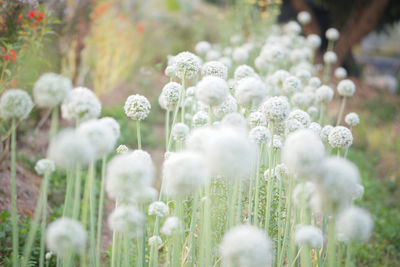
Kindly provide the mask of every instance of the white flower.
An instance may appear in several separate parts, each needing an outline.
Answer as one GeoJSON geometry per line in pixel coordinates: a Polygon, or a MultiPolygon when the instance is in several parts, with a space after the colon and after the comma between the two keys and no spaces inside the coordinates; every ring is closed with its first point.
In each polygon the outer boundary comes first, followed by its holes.
{"type": "Polygon", "coordinates": [[[296,119],[287,119],[285,122],[285,135],[287,136],[292,133],[298,130],[302,129],[306,128],[305,127],[301,122],[296,119]]]}
{"type": "Polygon", "coordinates": [[[340,34],[338,30],[334,28],[329,28],[325,33],[326,38],[331,41],[335,41],[339,39],[340,34]]]}
{"type": "Polygon", "coordinates": [[[267,89],[265,83],[258,78],[254,77],[247,77],[240,80],[235,88],[235,97],[240,105],[247,108],[257,108],[267,95],[267,89]]]}
{"type": "Polygon", "coordinates": [[[298,35],[301,31],[301,26],[295,21],[289,21],[289,22],[285,24],[283,28],[285,33],[291,34],[294,35],[298,35]]]}
{"type": "Polygon", "coordinates": [[[337,79],[343,79],[347,77],[347,73],[346,69],[342,67],[339,67],[335,69],[334,74],[337,79]]]}
{"type": "Polygon", "coordinates": [[[53,160],[44,158],[37,161],[35,166],[35,170],[37,174],[42,175],[49,174],[55,171],[55,164],[53,160]]]}
{"type": "Polygon", "coordinates": [[[145,217],[143,213],[133,206],[119,206],[109,215],[108,221],[110,228],[115,232],[124,234],[130,238],[134,238],[142,236],[143,232],[143,226],[145,222],[145,217]]]}
{"type": "Polygon", "coordinates": [[[234,112],[225,115],[221,122],[222,125],[230,127],[235,127],[239,128],[244,129],[246,125],[246,121],[244,117],[239,113],[238,112],[234,112]]]}
{"type": "Polygon", "coordinates": [[[295,109],[290,112],[287,119],[290,120],[295,119],[299,121],[302,125],[305,129],[306,128],[310,125],[311,121],[311,119],[308,113],[304,111],[299,109],[295,109]]]}
{"type": "Polygon", "coordinates": [[[110,117],[104,117],[99,120],[100,122],[105,124],[106,126],[110,128],[114,136],[115,140],[116,141],[120,136],[120,126],[119,124],[114,118],[110,117]]]}
{"type": "Polygon", "coordinates": [[[345,122],[350,126],[356,126],[360,123],[360,119],[357,113],[351,112],[352,113],[348,113],[345,117],[345,122]]]}
{"type": "Polygon", "coordinates": [[[37,106],[47,108],[51,108],[57,106],[66,98],[68,94],[72,89],[72,84],[70,79],[54,73],[46,73],[41,75],[39,79],[35,82],[33,89],[33,94],[34,100],[37,106]]]}
{"type": "Polygon", "coordinates": [[[228,76],[228,67],[224,64],[222,62],[216,61],[209,61],[204,64],[202,68],[201,73],[203,77],[208,76],[215,76],[223,79],[226,80],[228,76]]]}
{"type": "Polygon", "coordinates": [[[304,25],[306,25],[310,23],[311,21],[311,15],[306,11],[300,11],[302,12],[298,13],[297,18],[300,23],[304,25]]]}
{"type": "Polygon", "coordinates": [[[249,133],[249,138],[258,145],[268,144],[270,140],[271,136],[270,131],[264,126],[257,126],[253,128],[252,128],[249,133]]]}
{"type": "Polygon", "coordinates": [[[134,120],[143,120],[147,117],[150,112],[151,106],[149,102],[146,97],[143,96],[138,94],[136,94],[128,97],[125,103],[124,108],[124,109],[126,116],[134,120]]]}
{"type": "Polygon", "coordinates": [[[232,55],[232,59],[237,62],[239,63],[243,63],[247,61],[249,57],[249,53],[248,50],[242,47],[239,47],[235,48],[232,55]]]}
{"type": "Polygon", "coordinates": [[[225,80],[218,77],[210,76],[206,76],[197,84],[196,95],[197,99],[206,105],[211,106],[216,106],[222,103],[228,95],[229,89],[227,82],[225,80]]]}
{"type": "Polygon", "coordinates": [[[222,57],[218,59],[218,61],[224,64],[228,69],[231,68],[232,64],[232,60],[228,57],[222,57]]]}
{"type": "Polygon", "coordinates": [[[169,236],[181,232],[183,227],[182,223],[178,217],[172,216],[173,217],[168,217],[164,223],[161,229],[161,233],[167,236],[169,236]]]}
{"type": "Polygon", "coordinates": [[[127,146],[125,145],[119,145],[116,150],[117,154],[123,154],[128,152],[129,150],[127,146]]]}
{"type": "Polygon", "coordinates": [[[162,90],[161,95],[162,100],[165,107],[168,111],[174,110],[174,109],[177,104],[179,100],[182,89],[181,85],[175,82],[169,82],[164,86],[162,90]]]}
{"type": "Polygon", "coordinates": [[[151,236],[148,240],[149,245],[152,246],[160,246],[162,244],[162,240],[160,236],[151,236]]]}
{"type": "Polygon", "coordinates": [[[307,112],[310,116],[313,120],[314,119],[318,116],[318,110],[315,106],[311,106],[307,109],[307,112]]]}
{"type": "Polygon", "coordinates": [[[269,46],[264,46],[261,52],[260,56],[264,59],[270,64],[278,64],[283,61],[285,60],[285,58],[287,55],[286,51],[279,45],[267,45],[269,46]]]}
{"type": "Polygon", "coordinates": [[[321,85],[316,91],[316,98],[318,102],[328,103],[328,102],[332,100],[334,93],[331,87],[325,85],[321,85]]]}
{"type": "Polygon", "coordinates": [[[327,125],[323,127],[321,131],[321,135],[320,135],[323,142],[327,143],[328,141],[329,135],[331,131],[333,128],[333,126],[329,125],[327,125]]]}
{"type": "Polygon", "coordinates": [[[312,182],[308,181],[306,182],[302,182],[297,185],[296,186],[293,191],[293,200],[295,204],[299,206],[299,207],[303,205],[303,203],[308,207],[310,207],[312,197],[316,190],[316,185],[312,182]]]}
{"type": "Polygon", "coordinates": [[[328,138],[329,144],[334,148],[338,148],[345,149],[349,148],[352,144],[353,140],[353,137],[351,131],[347,128],[343,126],[335,126],[330,132],[328,138]]]}
{"type": "Polygon", "coordinates": [[[150,203],[154,201],[158,198],[158,191],[154,188],[150,186],[146,186],[144,189],[137,193],[134,197],[136,199],[131,199],[132,201],[133,202],[137,204],[146,203],[150,203]]]}
{"type": "Polygon", "coordinates": [[[310,79],[308,83],[310,87],[311,85],[311,87],[316,88],[320,86],[321,84],[321,82],[319,78],[317,77],[314,77],[310,78],[310,79]]]}
{"type": "Polygon", "coordinates": [[[224,101],[221,104],[214,107],[213,108],[213,114],[218,118],[222,118],[226,115],[230,113],[233,113],[237,111],[237,102],[235,98],[230,94],[228,94],[224,101]]]}
{"type": "Polygon", "coordinates": [[[182,79],[183,77],[187,78],[191,78],[192,77],[198,73],[201,67],[201,59],[192,53],[188,52],[181,52],[173,58],[173,65],[175,69],[176,73],[176,76],[182,79]]]}
{"type": "Polygon", "coordinates": [[[331,51],[328,51],[324,53],[323,58],[324,62],[328,64],[332,64],[336,62],[337,60],[337,56],[335,52],[331,51]]]}
{"type": "Polygon", "coordinates": [[[203,111],[198,111],[197,113],[193,115],[192,119],[192,123],[193,127],[199,127],[207,125],[208,123],[209,118],[207,112],[203,111]]]}
{"type": "Polygon", "coordinates": [[[33,104],[30,96],[24,91],[20,89],[11,89],[6,91],[1,95],[0,102],[0,117],[7,119],[25,119],[30,113],[33,107],[33,104]]]}
{"type": "Polygon", "coordinates": [[[296,225],[295,237],[294,238],[297,245],[302,246],[306,245],[307,246],[311,248],[319,248],[322,246],[323,242],[323,238],[321,230],[311,225],[296,225]]]}
{"type": "Polygon", "coordinates": [[[156,202],[151,203],[148,209],[148,214],[151,215],[155,215],[160,217],[164,217],[168,215],[168,207],[164,202],[160,201],[156,201],[156,202]]]}
{"type": "Polygon", "coordinates": [[[62,217],[49,224],[46,233],[46,243],[48,248],[59,256],[66,256],[72,252],[79,254],[83,252],[86,246],[87,234],[80,222],[66,217],[62,217]]]}
{"type": "Polygon", "coordinates": [[[320,124],[316,122],[311,122],[308,128],[314,132],[317,136],[321,136],[321,132],[322,128],[320,124]]]}
{"type": "Polygon", "coordinates": [[[354,95],[355,91],[355,86],[354,82],[348,79],[347,79],[340,81],[338,85],[337,86],[337,90],[339,94],[340,95],[346,97],[350,97],[354,95]]]}
{"type": "Polygon", "coordinates": [[[289,77],[290,77],[290,73],[285,70],[279,70],[275,72],[272,77],[272,81],[280,88],[284,87],[283,86],[284,81],[289,77]]]}
{"type": "Polygon", "coordinates": [[[196,88],[195,86],[191,86],[186,89],[185,94],[187,97],[191,97],[195,96],[195,92],[196,88]]]}
{"type": "Polygon", "coordinates": [[[176,123],[173,127],[171,133],[173,138],[176,142],[180,141],[179,142],[185,141],[186,138],[189,133],[189,128],[186,124],[182,123],[176,123]]]}
{"type": "Polygon", "coordinates": [[[242,79],[247,77],[256,76],[256,74],[253,68],[247,65],[239,65],[235,70],[234,74],[234,78],[236,82],[242,79]]]}
{"type": "Polygon", "coordinates": [[[213,49],[209,51],[208,51],[205,58],[208,61],[214,61],[218,60],[221,56],[221,55],[220,51],[213,49]]]}
{"type": "Polygon", "coordinates": [[[175,72],[176,74],[175,67],[171,65],[170,65],[168,66],[167,66],[164,72],[165,75],[171,78],[175,78],[176,77],[175,72]]]}
{"type": "Polygon", "coordinates": [[[266,124],[266,119],[262,112],[260,112],[258,111],[250,113],[250,114],[248,118],[249,122],[251,128],[253,128],[257,126],[265,126],[266,124]]]}
{"type": "Polygon", "coordinates": [[[93,92],[87,88],[83,87],[79,87],[72,90],[62,104],[61,108],[62,112],[62,117],[67,120],[81,121],[98,118],[101,112],[101,103],[93,92]]]}
{"type": "Polygon", "coordinates": [[[275,152],[280,151],[281,151],[281,150],[283,146],[282,142],[282,138],[278,135],[274,135],[273,138],[272,147],[275,152]]]}
{"type": "Polygon", "coordinates": [[[319,48],[321,44],[321,39],[318,35],[314,34],[311,34],[307,36],[307,40],[306,40],[308,45],[313,49],[314,49],[314,50],[319,48]]]}
{"type": "Polygon", "coordinates": [[[268,267],[272,266],[273,255],[272,248],[272,243],[268,237],[264,232],[253,226],[245,225],[237,226],[229,230],[224,236],[219,249],[223,266],[228,267],[268,267]]]}
{"type": "Polygon", "coordinates": [[[338,239],[346,243],[355,242],[365,242],[371,237],[374,225],[370,215],[367,211],[357,207],[353,206],[348,208],[338,215],[336,223],[336,231],[338,239]]]}
{"type": "Polygon", "coordinates": [[[207,53],[211,48],[211,44],[209,42],[205,41],[202,41],[198,42],[195,46],[195,52],[199,55],[203,56],[207,54],[207,53]]]}
{"type": "Polygon", "coordinates": [[[288,115],[290,110],[290,106],[286,98],[284,97],[278,96],[280,97],[272,97],[266,100],[261,106],[261,111],[269,122],[280,122],[285,120],[288,115]]]}
{"type": "Polygon", "coordinates": [[[303,85],[307,85],[307,84],[311,78],[311,72],[306,69],[298,69],[295,74],[296,77],[300,79],[303,85]]]}

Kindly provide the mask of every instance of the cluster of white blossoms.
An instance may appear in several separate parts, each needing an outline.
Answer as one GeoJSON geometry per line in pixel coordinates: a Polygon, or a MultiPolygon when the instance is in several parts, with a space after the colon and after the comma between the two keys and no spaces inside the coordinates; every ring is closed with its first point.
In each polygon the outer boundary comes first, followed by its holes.
{"type": "Polygon", "coordinates": [[[125,103],[124,108],[125,113],[127,117],[131,118],[133,120],[139,121],[143,120],[148,116],[150,112],[151,106],[149,102],[146,97],[143,96],[138,94],[136,94],[128,97],[125,103]]]}
{"type": "Polygon", "coordinates": [[[0,117],[7,119],[25,119],[30,113],[33,107],[33,103],[30,96],[24,91],[19,89],[12,89],[8,90],[1,95],[0,102],[0,117]]]}
{"type": "Polygon", "coordinates": [[[44,73],[35,83],[33,89],[33,94],[35,103],[38,107],[47,108],[51,108],[59,105],[67,96],[73,88],[71,81],[67,78],[61,75],[53,73],[44,73]]]}
{"type": "Polygon", "coordinates": [[[54,161],[44,158],[46,159],[41,159],[36,162],[35,166],[35,170],[37,174],[42,175],[49,174],[55,171],[55,165],[54,161]]]}
{"type": "Polygon", "coordinates": [[[95,94],[90,89],[83,87],[78,87],[72,90],[71,90],[67,97],[63,102],[61,107],[62,113],[62,117],[67,120],[76,121],[83,121],[91,119],[95,119],[99,117],[101,112],[101,104],[95,94]]]}

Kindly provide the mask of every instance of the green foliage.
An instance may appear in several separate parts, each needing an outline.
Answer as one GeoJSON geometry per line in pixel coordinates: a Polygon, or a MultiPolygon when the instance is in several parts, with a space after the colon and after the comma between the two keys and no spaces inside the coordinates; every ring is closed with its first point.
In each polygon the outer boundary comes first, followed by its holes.
{"type": "Polygon", "coordinates": [[[394,121],[397,115],[398,108],[394,103],[387,101],[380,95],[379,95],[375,98],[374,98],[366,103],[367,108],[372,111],[368,119],[371,120],[374,124],[385,123],[394,121]]]}

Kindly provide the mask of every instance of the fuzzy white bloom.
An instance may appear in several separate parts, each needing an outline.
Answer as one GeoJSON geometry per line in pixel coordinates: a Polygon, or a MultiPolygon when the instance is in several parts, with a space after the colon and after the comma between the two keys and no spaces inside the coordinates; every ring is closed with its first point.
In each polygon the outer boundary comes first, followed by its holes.
{"type": "Polygon", "coordinates": [[[151,215],[155,215],[160,217],[164,217],[168,215],[168,207],[164,202],[160,201],[156,201],[152,203],[151,203],[148,209],[148,214],[151,215]]]}
{"type": "Polygon", "coordinates": [[[127,146],[125,145],[119,145],[116,150],[117,154],[123,154],[128,152],[129,150],[127,146]]]}
{"type": "Polygon", "coordinates": [[[274,84],[280,88],[284,87],[283,86],[284,81],[289,77],[290,77],[290,73],[285,70],[277,70],[272,76],[272,80],[274,84]]]}
{"type": "Polygon", "coordinates": [[[285,79],[283,83],[282,92],[287,95],[290,95],[294,93],[298,92],[302,90],[302,84],[299,78],[298,78],[294,76],[289,76],[289,77],[285,79]]]}
{"type": "Polygon", "coordinates": [[[332,100],[334,93],[334,92],[331,87],[330,87],[326,85],[321,85],[316,91],[316,98],[318,102],[328,103],[329,102],[332,100]]]}
{"type": "Polygon", "coordinates": [[[221,55],[220,51],[213,49],[209,51],[208,51],[205,58],[206,58],[207,61],[214,61],[218,60],[221,56],[221,55]]]}
{"type": "Polygon", "coordinates": [[[345,149],[349,148],[352,144],[353,140],[353,137],[351,131],[347,128],[343,126],[335,126],[330,132],[328,138],[329,144],[334,148],[338,148],[345,149]]]}
{"type": "Polygon", "coordinates": [[[50,251],[51,252],[47,252],[45,255],[45,259],[47,260],[50,260],[53,255],[54,254],[50,251]]]}
{"type": "Polygon", "coordinates": [[[63,102],[61,107],[62,113],[62,117],[67,120],[76,121],[81,121],[98,118],[101,112],[101,104],[99,100],[93,92],[87,88],[83,87],[77,87],[71,91],[67,97],[63,102]]]}
{"type": "Polygon", "coordinates": [[[286,164],[291,173],[297,174],[300,178],[310,180],[319,170],[320,164],[325,155],[325,149],[323,144],[318,136],[316,136],[314,132],[308,129],[301,129],[289,135],[285,142],[282,153],[282,162],[286,164]]]}
{"type": "Polygon", "coordinates": [[[136,199],[132,199],[131,198],[132,202],[139,204],[144,203],[150,203],[156,201],[158,197],[158,191],[154,188],[150,186],[147,186],[141,191],[137,193],[134,197],[136,199]]]}
{"type": "Polygon", "coordinates": [[[310,78],[310,79],[308,83],[310,87],[311,85],[311,87],[316,88],[320,86],[321,84],[321,82],[319,78],[317,77],[314,77],[310,78]]]}
{"type": "Polygon", "coordinates": [[[313,49],[314,49],[314,50],[319,48],[321,44],[321,39],[318,35],[314,34],[309,34],[311,35],[308,35],[306,40],[308,45],[313,49]]]}
{"type": "Polygon", "coordinates": [[[191,97],[195,96],[195,92],[196,88],[195,86],[191,86],[187,88],[185,92],[185,96],[190,97],[191,97]]]}
{"type": "Polygon", "coordinates": [[[85,250],[87,238],[87,234],[80,222],[66,217],[62,217],[49,224],[49,225],[46,231],[46,244],[48,248],[59,256],[63,257],[68,255],[72,252],[79,254],[85,250]]]}
{"type": "Polygon", "coordinates": [[[339,94],[340,95],[346,97],[350,97],[354,95],[356,87],[355,86],[354,82],[348,79],[347,79],[340,81],[338,85],[337,86],[337,90],[339,94]]]}
{"type": "Polygon", "coordinates": [[[206,144],[211,136],[212,134],[213,136],[214,131],[212,128],[206,127],[202,127],[195,129],[191,132],[186,140],[186,148],[190,151],[201,152],[205,152],[206,148],[206,144]]]}
{"type": "Polygon", "coordinates": [[[284,32],[290,34],[294,35],[298,35],[301,31],[301,26],[295,21],[289,21],[289,22],[285,24],[283,28],[284,32]]]}
{"type": "Polygon", "coordinates": [[[250,113],[250,114],[248,118],[249,122],[251,128],[253,128],[257,126],[265,126],[266,124],[266,119],[263,113],[257,111],[250,113]]]}
{"type": "Polygon", "coordinates": [[[224,64],[228,69],[232,67],[232,60],[228,57],[222,57],[218,59],[218,61],[224,64]]]}
{"type": "Polygon", "coordinates": [[[55,165],[54,161],[50,159],[45,158],[37,161],[35,165],[35,170],[38,175],[42,175],[49,174],[55,171],[55,165]]]}
{"type": "Polygon", "coordinates": [[[291,102],[293,105],[294,106],[300,108],[305,108],[311,103],[311,99],[308,94],[302,92],[298,92],[294,94],[293,95],[291,98],[291,102]]]}
{"type": "Polygon", "coordinates": [[[224,101],[227,96],[229,92],[229,88],[227,83],[224,79],[217,77],[211,76],[207,76],[202,78],[202,80],[197,84],[196,95],[197,99],[206,105],[211,106],[216,106],[220,104],[224,101]]]}
{"type": "Polygon", "coordinates": [[[20,89],[11,89],[6,91],[1,95],[0,102],[0,117],[6,119],[25,119],[30,113],[33,107],[33,103],[30,96],[24,91],[20,89]]]}
{"type": "Polygon", "coordinates": [[[267,95],[267,90],[266,86],[264,82],[258,78],[254,77],[248,77],[240,80],[237,85],[235,89],[235,97],[240,105],[247,108],[257,108],[261,103],[267,95]]]}
{"type": "Polygon", "coordinates": [[[308,128],[314,132],[317,136],[321,136],[321,132],[322,128],[320,124],[316,122],[311,122],[308,128]]]}
{"type": "Polygon", "coordinates": [[[149,102],[146,97],[143,96],[138,94],[136,94],[128,97],[125,103],[124,108],[124,109],[126,116],[134,120],[143,120],[147,117],[150,112],[151,106],[149,102]]]}
{"type": "Polygon", "coordinates": [[[313,120],[314,119],[318,116],[318,110],[315,106],[311,106],[307,109],[307,112],[310,116],[313,120]]]}
{"type": "Polygon", "coordinates": [[[335,52],[331,51],[328,51],[324,53],[323,57],[323,61],[328,64],[332,64],[336,62],[337,60],[337,56],[335,52]]]}
{"type": "Polygon", "coordinates": [[[200,71],[201,65],[201,59],[192,53],[188,52],[181,52],[173,58],[173,65],[175,69],[175,73],[177,77],[181,78],[190,78],[194,76],[200,71]]]}
{"type": "Polygon", "coordinates": [[[305,127],[301,122],[296,119],[287,119],[285,122],[285,135],[287,136],[292,133],[298,130],[302,129],[306,128],[305,127]]]}
{"type": "Polygon", "coordinates": [[[295,74],[296,77],[300,79],[303,85],[307,85],[309,81],[311,78],[311,74],[309,70],[305,69],[298,69],[295,74]]]}
{"type": "Polygon", "coordinates": [[[186,124],[182,123],[176,123],[173,127],[171,133],[174,140],[174,141],[179,142],[185,141],[186,138],[189,133],[189,128],[186,124]]]}
{"type": "Polygon", "coordinates": [[[115,139],[115,142],[120,136],[120,126],[118,122],[112,117],[104,117],[99,120],[99,121],[104,124],[109,128],[110,128],[112,132],[115,139]]]}
{"type": "Polygon", "coordinates": [[[348,113],[345,117],[345,121],[349,126],[354,127],[352,126],[356,126],[360,123],[360,119],[357,113],[351,112],[352,113],[348,113]]]}
{"type": "Polygon", "coordinates": [[[222,118],[226,115],[230,113],[233,113],[237,111],[237,102],[235,98],[230,94],[228,94],[224,101],[221,104],[214,107],[213,108],[213,114],[218,118],[222,118]]]}
{"type": "Polygon", "coordinates": [[[270,140],[271,136],[270,131],[264,126],[257,126],[253,128],[252,128],[249,133],[249,138],[258,145],[268,144],[270,140]]]}
{"type": "Polygon", "coordinates": [[[333,126],[331,125],[326,125],[322,128],[321,133],[321,135],[320,135],[323,142],[327,143],[328,141],[329,135],[331,131],[333,128],[333,126]]]}
{"type": "Polygon", "coordinates": [[[192,119],[192,123],[193,127],[199,127],[204,126],[208,124],[209,118],[207,112],[203,111],[198,111],[197,113],[193,115],[192,119]]]}
{"type": "Polygon", "coordinates": [[[374,224],[368,211],[362,209],[355,206],[351,206],[338,215],[336,223],[336,232],[338,239],[346,243],[355,242],[366,242],[371,237],[374,225],[374,224]]]}
{"type": "Polygon", "coordinates": [[[202,68],[201,73],[203,77],[208,76],[215,76],[223,79],[226,80],[228,76],[228,67],[224,64],[222,62],[216,61],[209,61],[204,64],[202,68]]]}
{"type": "Polygon", "coordinates": [[[86,138],[80,138],[74,130],[70,129],[66,129],[58,133],[54,139],[50,141],[49,154],[49,158],[53,160],[57,166],[66,169],[71,169],[80,164],[80,166],[84,166],[94,159],[95,152],[94,148],[86,138]]]}
{"type": "Polygon", "coordinates": [[[70,79],[54,73],[46,73],[41,75],[39,79],[35,82],[33,89],[33,95],[35,103],[39,107],[47,108],[51,108],[57,106],[66,98],[68,94],[72,89],[72,84],[70,79]]]}
{"type": "Polygon", "coordinates": [[[311,225],[296,225],[295,235],[294,240],[295,238],[295,243],[300,246],[307,246],[311,248],[319,248],[322,246],[323,242],[323,238],[321,230],[311,225]]]}
{"type": "Polygon", "coordinates": [[[237,112],[233,112],[235,113],[230,113],[224,116],[224,117],[221,122],[222,125],[230,127],[235,127],[240,129],[244,129],[246,126],[246,121],[244,117],[239,113],[237,112]]]}
{"type": "Polygon", "coordinates": [[[335,41],[339,39],[340,34],[338,30],[334,28],[329,28],[325,33],[326,38],[331,41],[335,41]]]}
{"type": "Polygon", "coordinates": [[[364,191],[364,186],[360,184],[357,184],[354,193],[353,191],[353,195],[352,199],[354,200],[361,199],[363,195],[365,190],[364,191]]]}
{"type": "Polygon", "coordinates": [[[211,48],[211,44],[209,42],[205,41],[199,41],[195,46],[195,51],[198,55],[205,56],[207,53],[211,48]]]}
{"type": "Polygon", "coordinates": [[[287,55],[286,51],[279,45],[270,45],[272,46],[267,45],[269,46],[264,46],[261,52],[260,57],[261,57],[267,61],[267,63],[272,64],[278,64],[284,60],[286,60],[285,59],[287,55]]]}
{"type": "Polygon", "coordinates": [[[272,149],[276,152],[281,151],[281,150],[283,146],[282,139],[279,135],[275,135],[273,136],[272,145],[272,149]]]}
{"type": "Polygon", "coordinates": [[[178,217],[172,216],[170,217],[168,217],[164,223],[161,229],[161,233],[167,236],[169,236],[181,232],[183,227],[182,223],[178,217]]]}
{"type": "Polygon", "coordinates": [[[314,183],[309,181],[305,181],[307,182],[297,184],[293,191],[293,200],[296,205],[302,206],[304,200],[304,204],[308,207],[310,207],[312,198],[316,190],[316,187],[314,183]]]}
{"type": "Polygon", "coordinates": [[[304,25],[306,25],[310,23],[311,21],[311,15],[306,11],[302,11],[298,13],[297,18],[300,23],[304,25]]]}
{"type": "Polygon", "coordinates": [[[254,61],[254,64],[257,70],[258,70],[262,73],[264,73],[268,71],[269,64],[265,57],[259,56],[257,56],[254,61]]]}
{"type": "Polygon", "coordinates": [[[148,240],[148,244],[151,246],[160,246],[163,242],[160,236],[151,236],[148,240]]]}
{"type": "Polygon", "coordinates": [[[143,213],[133,206],[119,206],[111,213],[108,219],[109,226],[113,231],[118,233],[122,233],[126,235],[130,238],[134,238],[142,236],[143,232],[143,225],[145,221],[145,217],[143,213]]]}
{"type": "Polygon", "coordinates": [[[247,77],[256,76],[256,74],[253,68],[247,65],[239,65],[235,70],[234,74],[234,78],[236,82],[242,79],[247,77]]]}
{"type": "Polygon", "coordinates": [[[242,47],[239,47],[235,48],[232,54],[232,59],[237,62],[240,63],[244,63],[248,60],[249,56],[249,54],[248,50],[242,47]]]}
{"type": "Polygon", "coordinates": [[[335,69],[334,74],[337,79],[343,79],[347,77],[347,73],[346,69],[342,67],[339,67],[335,69]]]}
{"type": "Polygon", "coordinates": [[[268,267],[272,266],[273,255],[272,248],[272,243],[269,238],[264,232],[253,226],[245,225],[237,226],[229,230],[224,236],[219,249],[222,262],[222,266],[227,267],[268,267]]]}
{"type": "Polygon", "coordinates": [[[304,111],[299,109],[295,109],[290,112],[288,116],[288,120],[296,119],[297,120],[301,123],[304,128],[306,128],[310,125],[311,121],[311,119],[308,113],[304,111]]]}
{"type": "Polygon", "coordinates": [[[175,82],[168,82],[163,88],[161,93],[161,97],[163,101],[165,108],[169,111],[174,110],[174,109],[178,102],[182,90],[182,86],[179,84],[175,82]]]}
{"type": "Polygon", "coordinates": [[[261,106],[261,111],[264,115],[267,121],[270,122],[275,122],[273,123],[284,121],[287,117],[289,113],[290,109],[290,106],[287,100],[287,98],[280,96],[276,97],[272,97],[266,100],[261,106]]]}
{"type": "Polygon", "coordinates": [[[176,76],[176,74],[175,67],[171,65],[170,65],[166,67],[164,73],[167,76],[171,78],[175,78],[176,76]]]}
{"type": "Polygon", "coordinates": [[[169,195],[176,196],[184,196],[194,192],[200,187],[204,185],[206,181],[207,175],[206,166],[203,159],[201,155],[193,152],[181,152],[172,154],[164,163],[163,166],[163,177],[165,185],[165,192],[169,195]]]}

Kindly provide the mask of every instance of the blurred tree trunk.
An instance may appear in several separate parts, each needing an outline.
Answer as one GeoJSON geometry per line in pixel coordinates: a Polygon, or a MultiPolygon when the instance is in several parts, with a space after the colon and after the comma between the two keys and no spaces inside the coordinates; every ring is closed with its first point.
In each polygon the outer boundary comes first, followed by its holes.
{"type": "Polygon", "coordinates": [[[312,19],[310,23],[304,26],[304,33],[306,36],[310,34],[316,34],[320,36],[321,36],[321,30],[319,24],[318,26],[318,21],[312,9],[306,4],[304,0],[290,0],[291,3],[293,7],[297,12],[298,13],[302,11],[306,11],[310,14],[312,19]]]}

